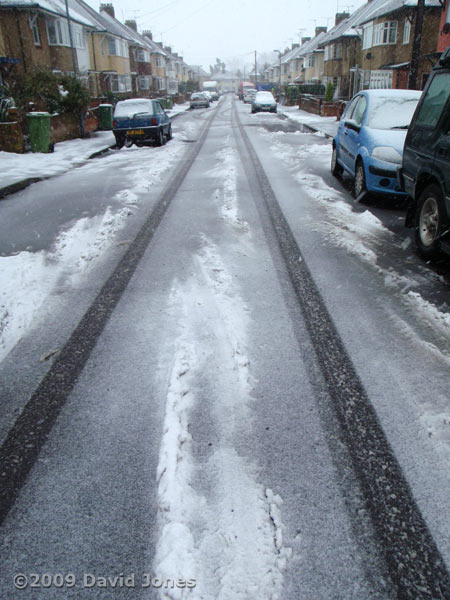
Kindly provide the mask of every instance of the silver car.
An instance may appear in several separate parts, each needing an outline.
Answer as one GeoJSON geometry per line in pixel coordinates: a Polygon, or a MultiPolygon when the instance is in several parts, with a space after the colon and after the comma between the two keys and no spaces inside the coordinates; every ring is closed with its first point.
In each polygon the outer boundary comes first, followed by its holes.
{"type": "Polygon", "coordinates": [[[252,107],[251,112],[254,113],[261,111],[273,112],[276,113],[277,111],[277,104],[271,92],[267,91],[258,91],[252,103],[252,107]]]}
{"type": "Polygon", "coordinates": [[[200,108],[202,107],[209,108],[210,104],[210,102],[207,96],[202,92],[192,93],[190,100],[190,107],[191,109],[196,108],[200,108]]]}

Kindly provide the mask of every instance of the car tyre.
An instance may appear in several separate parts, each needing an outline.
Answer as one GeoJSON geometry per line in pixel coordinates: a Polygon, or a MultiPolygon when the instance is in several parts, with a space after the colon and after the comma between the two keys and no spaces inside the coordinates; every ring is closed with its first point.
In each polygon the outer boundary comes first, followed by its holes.
{"type": "Polygon", "coordinates": [[[431,184],[424,189],[420,195],[416,208],[415,215],[415,222],[414,239],[416,249],[421,256],[428,259],[438,257],[441,252],[439,246],[439,239],[446,225],[445,212],[442,193],[440,187],[436,184],[431,184]]]}
{"type": "Polygon", "coordinates": [[[355,175],[353,185],[353,195],[355,199],[360,198],[363,194],[367,192],[365,176],[364,164],[362,159],[358,159],[356,164],[355,175]]]}
{"type": "Polygon", "coordinates": [[[156,140],[156,145],[159,147],[163,146],[165,142],[165,136],[164,136],[162,128],[159,128],[156,140]]]}
{"type": "Polygon", "coordinates": [[[170,123],[168,128],[167,135],[167,140],[169,140],[173,139],[172,127],[170,123]]]}
{"type": "Polygon", "coordinates": [[[125,141],[125,136],[117,135],[116,138],[116,147],[117,149],[121,149],[124,145],[125,141]]]}
{"type": "Polygon", "coordinates": [[[343,170],[342,166],[338,163],[337,158],[337,149],[335,145],[333,145],[333,148],[331,162],[331,171],[332,175],[338,178],[342,177],[343,171],[343,170]]]}

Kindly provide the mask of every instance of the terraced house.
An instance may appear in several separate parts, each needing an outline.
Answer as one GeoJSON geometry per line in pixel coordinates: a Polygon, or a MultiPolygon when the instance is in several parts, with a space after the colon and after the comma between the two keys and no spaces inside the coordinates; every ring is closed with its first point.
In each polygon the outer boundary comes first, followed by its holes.
{"type": "MultiPolygon", "coordinates": [[[[336,98],[348,98],[361,89],[378,88],[406,88],[412,52],[413,35],[416,22],[417,8],[417,0],[372,0],[350,15],[343,13],[336,15],[336,24],[326,35],[321,44],[324,50],[324,70],[323,83],[333,82],[336,98]]],[[[419,71],[419,87],[423,87],[436,55],[438,37],[442,6],[439,0],[426,0],[419,71]]]]}
{"type": "Polygon", "coordinates": [[[74,6],[70,6],[67,14],[64,2],[59,0],[0,0],[0,58],[2,65],[2,79],[6,83],[10,77],[34,70],[37,66],[46,67],[57,73],[72,74],[76,73],[87,81],[90,68],[88,44],[90,35],[96,26],[95,22],[74,6]]]}

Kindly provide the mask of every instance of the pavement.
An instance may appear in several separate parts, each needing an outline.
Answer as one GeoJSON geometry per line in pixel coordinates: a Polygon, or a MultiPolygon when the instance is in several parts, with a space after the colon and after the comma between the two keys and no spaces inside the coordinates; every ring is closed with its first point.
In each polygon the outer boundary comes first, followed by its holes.
{"type": "MultiPolygon", "coordinates": [[[[32,184],[66,172],[75,167],[80,166],[89,160],[97,157],[111,150],[115,145],[115,139],[112,131],[97,131],[88,138],[79,138],[55,144],[54,153],[33,153],[19,154],[4,152],[0,152],[1,177],[0,184],[0,200],[27,187],[32,184]]],[[[286,107],[280,106],[279,113],[284,117],[300,123],[306,128],[313,132],[318,132],[328,137],[334,137],[339,123],[335,117],[322,117],[300,110],[296,107],[286,107]]],[[[190,108],[189,103],[175,106],[170,112],[171,119],[190,108]]]]}
{"type": "Polygon", "coordinates": [[[329,138],[333,138],[336,134],[340,122],[334,117],[324,117],[301,110],[296,106],[288,107],[283,106],[279,108],[279,113],[292,120],[300,123],[313,132],[318,132],[329,138]]]}

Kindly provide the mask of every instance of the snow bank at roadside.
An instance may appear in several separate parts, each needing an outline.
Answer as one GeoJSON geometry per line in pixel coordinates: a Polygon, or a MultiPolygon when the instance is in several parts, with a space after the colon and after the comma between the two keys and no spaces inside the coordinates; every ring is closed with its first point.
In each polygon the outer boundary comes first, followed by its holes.
{"type": "Polygon", "coordinates": [[[90,139],[75,139],[55,144],[55,150],[52,154],[34,153],[19,154],[4,152],[0,152],[0,189],[29,178],[44,177],[49,177],[63,173],[74,167],[84,163],[94,153],[115,143],[115,138],[111,131],[99,132],[92,133],[90,139]]]}
{"type": "MultiPolygon", "coordinates": [[[[134,211],[139,202],[140,195],[148,190],[179,158],[185,150],[185,145],[180,140],[174,140],[169,144],[159,149],[134,147],[116,152],[102,159],[102,168],[119,164],[130,172],[133,185],[118,192],[114,199],[122,207],[115,211],[108,207],[103,215],[90,218],[82,218],[58,236],[51,251],[41,251],[36,253],[25,251],[15,255],[0,257],[0,362],[20,339],[45,315],[52,311],[52,295],[61,293],[79,283],[80,279],[116,241],[117,234],[134,211]],[[139,157],[147,158],[150,153],[157,153],[158,160],[134,160],[139,157]]],[[[98,165],[91,161],[82,169],[98,171],[98,165]]]]}

